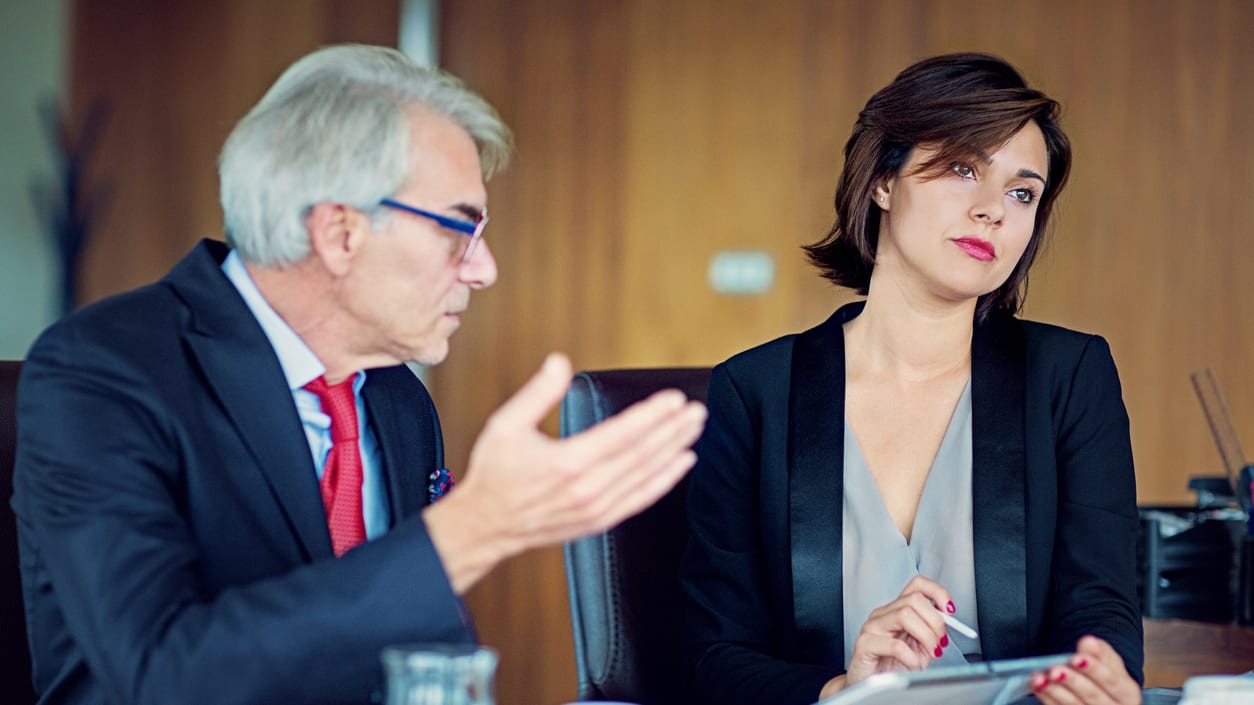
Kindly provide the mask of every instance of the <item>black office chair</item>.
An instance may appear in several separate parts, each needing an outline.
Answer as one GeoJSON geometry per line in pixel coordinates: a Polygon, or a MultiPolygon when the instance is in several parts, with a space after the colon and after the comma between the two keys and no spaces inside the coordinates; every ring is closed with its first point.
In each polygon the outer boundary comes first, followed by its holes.
{"type": "Polygon", "coordinates": [[[17,382],[21,366],[20,361],[0,361],[0,656],[0,701],[12,705],[32,705],[36,700],[31,681],[31,665],[26,635],[15,520],[10,504],[16,439],[15,412],[17,382]]]}
{"type": "MultiPolygon", "coordinates": [[[[648,705],[680,705],[687,688],[687,667],[677,629],[683,621],[677,569],[687,536],[686,479],[650,508],[606,532],[565,545],[565,552],[580,700],[617,700],[648,705]]],[[[589,427],[657,390],[676,387],[691,398],[704,401],[710,372],[709,368],[673,368],[582,372],[576,375],[561,407],[560,435],[567,436],[589,427]]]]}

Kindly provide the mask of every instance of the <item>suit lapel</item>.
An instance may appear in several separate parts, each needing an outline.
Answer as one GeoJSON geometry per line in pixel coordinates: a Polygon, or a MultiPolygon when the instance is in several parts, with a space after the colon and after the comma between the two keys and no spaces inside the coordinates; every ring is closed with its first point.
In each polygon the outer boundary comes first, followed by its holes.
{"type": "Polygon", "coordinates": [[[986,657],[997,658],[1021,653],[1027,644],[1026,564],[1025,559],[1025,481],[1026,463],[1025,440],[1025,346],[1021,328],[1013,318],[996,316],[975,329],[972,346],[973,540],[977,599],[982,651],[986,657]]]}
{"type": "Polygon", "coordinates": [[[845,356],[842,325],[862,311],[861,302],[842,307],[824,323],[797,336],[793,349],[789,397],[788,486],[794,617],[799,651],[815,662],[843,665],[843,583],[842,554],[845,356]]]}
{"type": "Polygon", "coordinates": [[[419,392],[420,384],[406,368],[397,367],[369,370],[362,395],[380,447],[389,491],[389,502],[394,522],[420,511],[428,502],[427,482],[429,474],[440,465],[438,425],[429,398],[419,392]]]}
{"type": "MultiPolygon", "coordinates": [[[[843,324],[862,311],[861,303],[843,306],[825,323],[798,336],[794,344],[789,397],[789,500],[794,612],[799,651],[829,663],[843,664],[843,574],[842,570],[844,369],[843,324]]],[[[972,345],[973,528],[979,622],[984,653],[993,658],[1020,653],[1027,643],[1026,622],[1025,501],[1025,348],[1021,329],[1013,318],[996,318],[976,328],[972,345]]]]}
{"type": "Polygon", "coordinates": [[[204,241],[163,280],[185,301],[192,314],[185,340],[206,378],[206,386],[218,398],[232,425],[256,462],[256,468],[223,468],[224,472],[258,471],[281,508],[288,528],[298,536],[309,560],[333,555],[318,486],[301,422],[278,360],[260,326],[219,267],[229,250],[221,243],[204,241]]]}

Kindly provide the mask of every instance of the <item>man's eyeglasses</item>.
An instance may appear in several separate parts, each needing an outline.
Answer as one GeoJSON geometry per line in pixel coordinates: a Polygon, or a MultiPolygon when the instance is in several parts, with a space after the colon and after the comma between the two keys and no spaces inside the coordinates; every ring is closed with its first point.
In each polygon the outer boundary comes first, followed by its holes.
{"type": "Polygon", "coordinates": [[[461,258],[463,264],[469,262],[489,220],[486,208],[475,221],[452,218],[405,204],[389,198],[380,201],[380,205],[398,210],[432,220],[441,226],[469,236],[469,241],[461,258]]]}

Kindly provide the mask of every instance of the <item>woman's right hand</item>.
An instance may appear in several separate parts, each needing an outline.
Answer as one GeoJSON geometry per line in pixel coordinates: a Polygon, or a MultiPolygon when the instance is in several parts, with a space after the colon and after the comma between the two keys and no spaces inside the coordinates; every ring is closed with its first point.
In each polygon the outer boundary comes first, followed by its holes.
{"type": "Polygon", "coordinates": [[[847,673],[832,680],[822,689],[822,698],[831,695],[876,673],[905,670],[922,670],[949,645],[945,624],[937,609],[953,613],[955,609],[948,591],[938,583],[922,576],[916,576],[905,586],[897,599],[872,611],[855,641],[847,673]]]}

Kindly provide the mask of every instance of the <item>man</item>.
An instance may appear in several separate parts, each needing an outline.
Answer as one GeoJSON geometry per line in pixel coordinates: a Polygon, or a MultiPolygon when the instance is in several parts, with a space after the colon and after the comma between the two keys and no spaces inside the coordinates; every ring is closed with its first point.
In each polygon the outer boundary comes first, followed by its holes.
{"type": "Polygon", "coordinates": [[[510,134],[489,105],[446,74],[419,69],[393,49],[343,45],[316,52],[293,65],[231,134],[221,157],[221,189],[229,246],[205,240],[158,283],[90,306],[50,328],[31,349],[20,381],[15,496],[35,683],[44,703],[215,703],[365,703],[382,687],[378,653],[387,643],[472,641],[459,597],[506,556],[605,529],[653,502],[688,471],[705,410],[672,392],[659,394],[582,435],[557,441],[536,430],[569,384],[570,365],[557,354],[491,418],[474,445],[462,483],[437,502],[445,487],[439,424],[429,396],[402,361],[441,362],[471,293],[494,283],[497,265],[481,235],[487,216],[484,181],[506,160],[510,134]]]}

